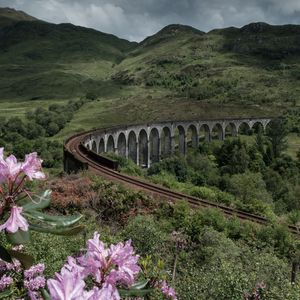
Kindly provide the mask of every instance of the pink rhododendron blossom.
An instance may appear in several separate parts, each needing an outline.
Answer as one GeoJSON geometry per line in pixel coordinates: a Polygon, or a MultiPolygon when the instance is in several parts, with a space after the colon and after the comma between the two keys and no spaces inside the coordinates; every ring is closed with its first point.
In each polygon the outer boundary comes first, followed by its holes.
{"type": "Polygon", "coordinates": [[[60,274],[56,273],[56,279],[49,279],[47,282],[48,287],[51,297],[52,300],[83,300],[84,291],[85,283],[84,281],[70,272],[66,270],[62,270],[60,274]]]}
{"type": "Polygon", "coordinates": [[[4,159],[4,148],[0,148],[0,182],[15,182],[21,179],[17,177],[22,174],[28,176],[29,180],[36,179],[45,179],[45,174],[41,171],[42,165],[42,160],[38,158],[37,153],[35,152],[26,155],[23,163],[17,161],[16,157],[13,154],[4,159]]]}
{"type": "Polygon", "coordinates": [[[131,239],[124,244],[119,242],[117,245],[111,245],[109,250],[110,258],[112,263],[118,266],[118,270],[112,270],[117,273],[117,281],[130,287],[134,282],[136,276],[141,270],[137,263],[139,258],[139,255],[134,255],[134,251],[131,245],[131,239]]]}
{"type": "Polygon", "coordinates": [[[0,184],[1,182],[10,181],[15,181],[18,175],[20,174],[21,170],[21,163],[19,163],[14,155],[11,155],[5,159],[4,158],[3,154],[4,150],[4,148],[0,148],[0,184]]]}
{"type": "Polygon", "coordinates": [[[97,282],[108,282],[113,285],[120,284],[131,286],[134,282],[136,275],[140,272],[140,268],[137,263],[140,256],[134,255],[134,251],[131,245],[131,241],[127,241],[125,244],[119,243],[116,245],[111,245],[110,248],[106,249],[103,243],[99,239],[99,235],[96,231],[93,238],[87,241],[87,254],[78,259],[80,265],[86,269],[88,274],[93,275],[97,282]]]}
{"type": "Polygon", "coordinates": [[[8,219],[4,224],[0,225],[0,231],[5,230],[10,233],[14,233],[18,231],[20,229],[24,231],[27,231],[28,229],[28,223],[25,218],[21,215],[21,213],[23,209],[22,207],[14,206],[11,209],[11,213],[9,218],[8,219]]]}
{"type": "Polygon", "coordinates": [[[69,291],[73,290],[75,285],[81,286],[76,295],[76,299],[93,300],[120,300],[120,296],[118,291],[117,286],[125,286],[130,287],[134,282],[136,276],[141,270],[137,263],[140,256],[134,254],[134,251],[131,245],[131,240],[125,243],[119,243],[106,248],[103,242],[99,240],[100,235],[95,231],[93,239],[87,240],[87,253],[77,259],[68,256],[68,261],[63,267],[60,274],[56,274],[56,279],[48,280],[48,285],[51,296],[53,300],[60,299],[68,299],[72,300],[74,298],[57,298],[62,295],[67,295],[66,290],[69,291]],[[93,289],[89,291],[85,290],[85,281],[83,280],[91,276],[94,281],[98,283],[93,289]]]}
{"type": "Polygon", "coordinates": [[[86,277],[87,273],[86,271],[85,273],[85,268],[77,264],[77,263],[76,259],[70,256],[69,256],[67,260],[67,264],[65,264],[61,270],[63,272],[69,272],[73,274],[75,278],[83,279],[86,277]]]}
{"type": "Polygon", "coordinates": [[[98,294],[96,294],[94,295],[98,297],[93,299],[102,300],[119,300],[121,299],[118,291],[115,285],[110,284],[106,283],[107,284],[104,284],[101,290],[99,290],[98,294]]]}
{"type": "Polygon", "coordinates": [[[162,281],[161,285],[161,289],[164,295],[172,299],[173,300],[177,300],[177,297],[175,292],[173,288],[169,287],[166,282],[167,281],[162,281]]]}
{"type": "Polygon", "coordinates": [[[29,180],[36,179],[43,179],[45,178],[45,174],[44,173],[40,171],[42,166],[42,160],[38,158],[37,153],[35,152],[28,154],[25,156],[25,160],[23,164],[22,162],[21,169],[24,173],[24,174],[28,176],[29,180]]]}

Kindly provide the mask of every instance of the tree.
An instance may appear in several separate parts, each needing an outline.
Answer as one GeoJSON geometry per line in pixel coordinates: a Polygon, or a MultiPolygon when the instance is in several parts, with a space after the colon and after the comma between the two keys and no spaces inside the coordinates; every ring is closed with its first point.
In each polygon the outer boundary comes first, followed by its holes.
{"type": "Polygon", "coordinates": [[[31,121],[26,124],[26,137],[29,139],[36,139],[45,136],[45,132],[44,128],[40,125],[36,123],[31,121]]]}
{"type": "Polygon", "coordinates": [[[216,150],[215,154],[218,163],[223,173],[227,173],[232,174],[241,173],[245,172],[248,168],[250,161],[249,150],[246,144],[239,139],[233,140],[227,140],[223,143],[222,147],[216,150]]]}
{"type": "Polygon", "coordinates": [[[263,132],[263,130],[260,125],[258,128],[258,131],[256,137],[256,146],[258,151],[263,155],[265,154],[265,138],[263,132]]]}
{"type": "Polygon", "coordinates": [[[264,202],[270,202],[271,198],[270,194],[266,191],[266,185],[262,177],[261,173],[255,173],[247,172],[242,174],[236,174],[231,177],[229,181],[229,185],[228,190],[237,197],[241,199],[244,203],[251,202],[256,200],[260,200],[264,202]]]}
{"type": "Polygon", "coordinates": [[[50,122],[47,127],[46,129],[48,136],[52,136],[59,132],[59,130],[60,130],[58,125],[56,123],[52,122],[50,122]]]}
{"type": "Polygon", "coordinates": [[[267,136],[271,144],[274,157],[275,158],[279,157],[282,153],[287,147],[287,139],[286,139],[288,131],[287,132],[286,121],[283,119],[276,119],[271,121],[268,127],[267,132],[267,136]]]}

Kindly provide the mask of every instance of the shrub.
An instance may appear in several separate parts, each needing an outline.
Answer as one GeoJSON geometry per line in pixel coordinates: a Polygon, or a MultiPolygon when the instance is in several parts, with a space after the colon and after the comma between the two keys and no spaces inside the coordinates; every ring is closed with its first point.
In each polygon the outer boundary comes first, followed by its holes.
{"type": "Polygon", "coordinates": [[[163,252],[164,242],[167,238],[166,233],[160,230],[160,227],[157,221],[151,216],[147,216],[139,215],[129,221],[128,225],[124,229],[122,234],[125,239],[132,239],[133,245],[141,255],[151,254],[155,256],[159,253],[163,252]]]}

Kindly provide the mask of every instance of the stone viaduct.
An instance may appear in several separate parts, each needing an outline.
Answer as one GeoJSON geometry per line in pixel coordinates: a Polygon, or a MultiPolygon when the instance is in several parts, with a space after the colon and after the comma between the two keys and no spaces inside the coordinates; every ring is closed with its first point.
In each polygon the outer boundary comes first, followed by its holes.
{"type": "Polygon", "coordinates": [[[249,130],[258,125],[265,130],[267,125],[272,120],[269,118],[247,118],[243,119],[227,119],[209,120],[187,121],[175,121],[138,125],[120,126],[107,129],[97,130],[90,134],[88,138],[84,141],[84,146],[93,151],[99,154],[112,152],[132,160],[138,165],[145,167],[150,167],[151,163],[157,162],[177,151],[181,154],[186,155],[188,146],[190,146],[196,149],[201,141],[209,142],[214,139],[224,140],[226,136],[237,136],[242,127],[246,128],[249,130]]]}

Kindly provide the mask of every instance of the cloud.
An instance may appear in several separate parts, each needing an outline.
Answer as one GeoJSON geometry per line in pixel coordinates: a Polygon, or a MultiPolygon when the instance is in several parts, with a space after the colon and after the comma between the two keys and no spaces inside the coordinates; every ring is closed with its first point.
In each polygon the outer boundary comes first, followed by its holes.
{"type": "Polygon", "coordinates": [[[130,40],[135,40],[139,41],[161,29],[163,27],[172,23],[178,23],[190,25],[204,31],[208,31],[215,28],[234,26],[240,27],[251,22],[263,21],[274,24],[295,23],[300,23],[300,0],[294,0],[186,0],[84,0],[86,1],[75,0],[0,0],[0,6],[7,6],[22,10],[36,17],[47,21],[56,23],[67,22],[87,27],[91,27],[101,31],[111,33],[130,40]]]}

